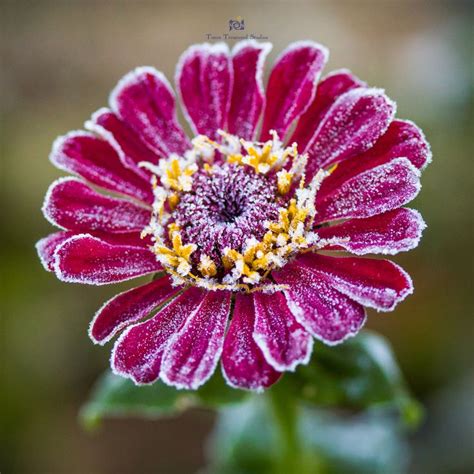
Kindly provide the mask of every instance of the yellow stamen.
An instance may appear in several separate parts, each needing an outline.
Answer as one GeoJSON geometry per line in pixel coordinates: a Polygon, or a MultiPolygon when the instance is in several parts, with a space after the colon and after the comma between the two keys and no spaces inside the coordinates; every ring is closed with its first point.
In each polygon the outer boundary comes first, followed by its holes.
{"type": "Polygon", "coordinates": [[[200,264],[198,265],[198,269],[204,277],[212,277],[216,275],[217,273],[217,269],[216,265],[212,259],[208,256],[207,255],[203,255],[200,260],[200,264]]]}

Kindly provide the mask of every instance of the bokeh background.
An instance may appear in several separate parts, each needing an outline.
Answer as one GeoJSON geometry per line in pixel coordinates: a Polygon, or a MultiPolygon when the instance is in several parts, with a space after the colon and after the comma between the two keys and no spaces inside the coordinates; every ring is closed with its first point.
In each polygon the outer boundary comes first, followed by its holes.
{"type": "Polygon", "coordinates": [[[419,249],[395,259],[412,274],[417,291],[392,314],[372,315],[367,325],[390,338],[413,392],[427,407],[427,418],[418,433],[410,438],[413,449],[409,472],[472,473],[474,426],[472,265],[473,87],[473,2],[363,0],[312,2],[203,1],[199,2],[91,1],[43,1],[27,2],[2,0],[0,16],[2,73],[0,77],[2,182],[1,187],[2,228],[1,359],[2,363],[0,469],[2,473],[192,473],[204,464],[202,444],[213,423],[212,412],[193,410],[178,418],[156,422],[141,420],[108,420],[96,434],[87,433],[77,423],[77,413],[98,374],[107,367],[109,349],[91,345],[86,333],[90,317],[105,299],[117,292],[117,287],[85,287],[61,283],[41,268],[34,249],[34,242],[52,230],[39,211],[48,184],[63,173],[54,169],[47,158],[55,136],[80,127],[92,112],[106,103],[109,91],[122,75],[137,65],[154,65],[172,79],[177,56],[191,43],[206,41],[206,33],[225,34],[229,18],[244,17],[247,32],[267,36],[274,44],[270,62],[289,41],[311,38],[328,46],[332,52],[327,71],[345,66],[373,85],[384,87],[389,95],[398,102],[398,116],[416,121],[424,130],[432,146],[434,160],[423,176],[423,189],[413,206],[420,209],[429,225],[419,249]]]}

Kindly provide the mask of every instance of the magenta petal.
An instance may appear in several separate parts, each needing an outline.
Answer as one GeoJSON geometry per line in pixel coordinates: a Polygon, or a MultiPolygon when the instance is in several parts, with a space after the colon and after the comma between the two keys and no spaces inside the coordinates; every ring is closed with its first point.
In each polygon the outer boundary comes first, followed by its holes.
{"type": "Polygon", "coordinates": [[[364,219],[352,219],[336,225],[317,229],[318,236],[324,239],[331,239],[335,242],[326,249],[344,249],[359,255],[371,253],[392,254],[413,249],[418,245],[422,232],[426,226],[421,216],[417,211],[405,208],[400,208],[378,215],[364,219]]]}
{"type": "Polygon", "coordinates": [[[276,62],[270,74],[266,92],[266,106],[264,114],[261,136],[262,141],[271,138],[270,131],[274,128],[282,139],[294,120],[298,118],[309,106],[314,97],[319,76],[328,59],[329,53],[325,47],[316,43],[308,41],[301,41],[292,44],[284,50],[276,62]]]}
{"type": "Polygon", "coordinates": [[[65,231],[61,231],[49,235],[39,240],[36,244],[36,248],[41,262],[45,270],[50,271],[54,271],[54,253],[57,247],[71,237],[75,235],[75,232],[65,231]]]}
{"type": "Polygon", "coordinates": [[[307,254],[297,260],[315,273],[317,278],[324,278],[336,289],[364,306],[372,307],[380,311],[391,311],[401,301],[414,291],[410,276],[399,266],[388,260],[346,257],[333,257],[316,254],[307,254]]]}
{"type": "Polygon", "coordinates": [[[158,271],[162,268],[150,250],[144,247],[138,247],[127,244],[113,244],[88,234],[79,234],[63,242],[55,251],[55,257],[54,270],[58,278],[63,281],[77,283],[96,285],[110,284],[131,279],[143,275],[158,271]]]}
{"type": "Polygon", "coordinates": [[[225,331],[230,309],[231,292],[209,291],[200,303],[189,316],[182,328],[173,337],[164,352],[160,376],[164,382],[180,389],[196,389],[207,381],[214,372],[222,352],[225,331]]]}
{"type": "Polygon", "coordinates": [[[399,120],[394,120],[390,125],[387,131],[377,142],[373,147],[363,154],[354,157],[339,164],[339,165],[323,183],[320,194],[328,194],[340,187],[343,183],[356,176],[375,167],[388,163],[394,159],[400,157],[407,158],[415,167],[420,169],[426,166],[431,159],[431,154],[429,146],[425,139],[423,134],[419,128],[411,122],[399,120]]]}
{"type": "Polygon", "coordinates": [[[85,127],[90,130],[96,133],[109,143],[113,147],[122,163],[125,167],[130,169],[143,178],[149,181],[150,177],[149,171],[138,165],[142,162],[148,162],[156,165],[161,157],[145,145],[137,133],[131,128],[113,112],[106,108],[102,108],[93,114],[90,121],[86,122],[85,127]]]}
{"type": "Polygon", "coordinates": [[[331,175],[327,179],[329,183],[326,188],[324,181],[316,197],[316,223],[343,218],[357,218],[370,217],[402,206],[415,198],[421,188],[419,170],[412,165],[410,161],[404,158],[398,158],[390,162],[365,171],[358,175],[351,177],[346,181],[342,182],[339,187],[335,187],[330,184],[331,175]]]}
{"type": "MultiPolygon", "coordinates": [[[[46,271],[54,271],[55,251],[61,244],[72,237],[78,235],[77,232],[71,231],[61,231],[49,235],[39,240],[36,244],[36,248],[41,262],[46,271]]],[[[112,234],[100,232],[93,232],[94,236],[113,245],[130,245],[134,247],[145,247],[151,243],[141,238],[139,233],[121,234],[112,234]]]]}
{"type": "Polygon", "coordinates": [[[191,46],[181,56],[176,69],[176,86],[180,93],[184,108],[185,115],[195,134],[203,134],[213,139],[217,138],[217,129],[226,129],[227,118],[231,100],[233,77],[232,63],[226,43],[209,44],[205,43],[191,46]]]}
{"type": "Polygon", "coordinates": [[[254,339],[264,354],[266,360],[278,371],[295,370],[297,365],[308,363],[312,349],[312,337],[295,319],[288,307],[283,293],[266,294],[257,292],[254,296],[255,317],[254,339]]]}
{"type": "Polygon", "coordinates": [[[358,161],[370,163],[374,166],[387,162],[394,158],[400,157],[404,157],[410,160],[416,168],[423,169],[431,160],[431,152],[430,147],[421,129],[412,122],[407,120],[401,120],[397,119],[392,122],[383,136],[376,142],[374,146],[361,156],[354,158],[358,161]]]}
{"type": "Polygon", "coordinates": [[[232,59],[234,74],[234,79],[231,103],[228,119],[228,132],[238,136],[247,140],[253,140],[255,137],[256,128],[264,106],[265,97],[262,83],[264,62],[266,57],[270,51],[272,46],[270,43],[259,43],[254,40],[247,40],[237,43],[232,52],[232,59]]]}
{"type": "Polygon", "coordinates": [[[63,228],[80,232],[95,231],[100,231],[116,233],[127,233],[135,231],[140,232],[150,221],[150,211],[138,206],[130,201],[101,195],[82,181],[76,178],[60,178],[51,185],[46,195],[43,207],[43,212],[46,218],[54,225],[63,228]]]}
{"type": "Polygon", "coordinates": [[[137,384],[151,383],[159,377],[164,349],[172,337],[183,325],[188,317],[198,306],[206,293],[194,287],[186,291],[163,308],[152,318],[144,322],[136,324],[126,329],[115,343],[111,358],[112,369],[116,374],[130,378],[137,384]]]}
{"type": "Polygon", "coordinates": [[[340,96],[330,108],[311,139],[305,150],[309,155],[307,169],[308,179],[311,179],[318,170],[366,151],[384,134],[393,119],[396,109],[395,103],[388,98],[382,90],[361,87],[349,91],[340,96]]]}
{"type": "Polygon", "coordinates": [[[290,143],[297,142],[299,151],[303,152],[329,109],[336,100],[344,93],[352,89],[365,86],[366,84],[347,70],[339,70],[331,73],[321,80],[317,87],[316,94],[310,106],[306,111],[299,119],[295,130],[292,136],[288,142],[290,143]]]}
{"type": "Polygon", "coordinates": [[[129,73],[121,79],[111,94],[109,102],[112,110],[138,134],[143,141],[159,156],[167,156],[172,153],[183,154],[191,145],[177,119],[174,93],[168,81],[162,73],[150,67],[140,67],[129,73]]]}
{"type": "Polygon", "coordinates": [[[150,184],[130,170],[124,167],[115,151],[110,144],[90,133],[78,131],[79,132],[71,132],[64,136],[58,138],[53,145],[53,149],[50,155],[50,159],[54,165],[61,169],[81,176],[92,183],[110,191],[127,195],[148,203],[153,203],[153,195],[150,184]]]}
{"type": "Polygon", "coordinates": [[[236,294],[235,305],[232,319],[225,339],[222,357],[222,364],[223,374],[227,382],[232,386],[238,388],[260,391],[270,386],[278,380],[282,373],[277,371],[266,361],[262,352],[255,342],[253,335],[255,318],[253,296],[246,294],[236,294]]]}
{"type": "Polygon", "coordinates": [[[337,344],[342,342],[349,337],[356,335],[365,322],[366,317],[364,309],[361,305],[339,291],[332,287],[332,282],[316,274],[310,269],[300,266],[296,263],[289,263],[280,271],[271,273],[278,283],[288,285],[289,289],[284,291],[288,305],[298,322],[310,332],[313,336],[329,345],[337,344]]]}
{"type": "Polygon", "coordinates": [[[99,344],[104,344],[112,338],[122,329],[132,323],[142,319],[155,309],[177,294],[181,288],[173,287],[168,276],[164,276],[142,286],[137,287],[117,295],[105,303],[94,316],[89,329],[89,335],[93,342],[99,344]]]}

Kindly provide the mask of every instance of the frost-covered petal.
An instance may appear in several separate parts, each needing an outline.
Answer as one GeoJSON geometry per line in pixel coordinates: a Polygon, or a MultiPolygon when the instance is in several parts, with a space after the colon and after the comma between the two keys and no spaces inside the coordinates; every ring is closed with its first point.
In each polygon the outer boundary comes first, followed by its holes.
{"type": "Polygon", "coordinates": [[[209,291],[189,316],[181,329],[173,337],[164,352],[160,375],[163,381],[178,388],[196,389],[207,381],[214,372],[222,352],[225,331],[230,309],[231,293],[226,291],[209,291]]]}
{"type": "Polygon", "coordinates": [[[289,285],[289,289],[284,291],[289,307],[298,322],[310,332],[316,338],[330,345],[339,343],[352,336],[356,335],[365,322],[366,317],[364,307],[333,287],[331,281],[320,276],[310,269],[295,263],[289,263],[279,272],[271,272],[277,283],[289,285]]]}
{"type": "Polygon", "coordinates": [[[153,194],[148,182],[123,166],[116,152],[109,143],[88,132],[77,131],[58,138],[55,142],[50,157],[51,162],[60,169],[79,175],[94,184],[110,191],[127,195],[148,203],[153,202],[153,194]]]}
{"type": "Polygon", "coordinates": [[[364,306],[372,307],[380,311],[391,311],[401,301],[414,291],[410,276],[399,266],[388,260],[347,257],[332,257],[313,253],[309,253],[298,259],[299,263],[303,264],[319,277],[327,279],[331,286],[364,306]]]}
{"type": "Polygon", "coordinates": [[[411,122],[402,120],[394,120],[390,125],[386,133],[377,141],[375,145],[366,152],[340,163],[336,169],[323,182],[320,194],[324,194],[331,193],[351,178],[356,176],[366,171],[389,162],[396,158],[401,157],[406,158],[417,168],[422,169],[431,161],[431,152],[428,144],[422,132],[416,125],[411,122]]]}
{"type": "Polygon", "coordinates": [[[68,239],[56,248],[55,253],[54,271],[60,280],[68,282],[97,285],[109,284],[127,280],[143,275],[159,271],[161,268],[154,255],[148,248],[144,247],[133,246],[127,243],[123,244],[118,243],[114,244],[88,234],[79,234],[68,239]]]}
{"type": "Polygon", "coordinates": [[[254,296],[255,315],[254,339],[264,354],[265,358],[278,371],[294,370],[298,364],[306,364],[311,356],[312,344],[312,337],[295,319],[288,307],[283,293],[266,294],[257,292],[254,296]]]}
{"type": "MultiPolygon", "coordinates": [[[[41,262],[44,268],[48,271],[54,271],[55,251],[62,243],[74,236],[78,235],[78,233],[74,231],[61,231],[49,235],[39,240],[36,244],[36,248],[41,262]]],[[[90,233],[100,239],[113,245],[128,245],[136,247],[145,247],[151,243],[148,238],[142,239],[139,233],[119,234],[114,234],[99,232],[90,233]]]]}
{"type": "MultiPolygon", "coordinates": [[[[326,186],[324,181],[316,197],[316,205],[317,213],[315,223],[344,218],[358,218],[369,217],[403,206],[414,198],[420,190],[420,171],[412,165],[410,161],[405,158],[397,158],[390,162],[365,171],[342,182],[338,187],[326,186]]],[[[326,181],[330,181],[330,175],[326,181]]]]}
{"type": "Polygon", "coordinates": [[[232,58],[234,77],[231,104],[228,119],[228,132],[238,136],[247,140],[254,140],[256,128],[264,106],[265,98],[263,86],[263,68],[265,59],[273,46],[269,43],[260,43],[254,40],[247,40],[237,43],[232,52],[232,58]]]}
{"type": "Polygon", "coordinates": [[[308,180],[320,169],[364,152],[372,146],[385,132],[393,119],[396,109],[395,103],[389,99],[381,89],[377,89],[360,87],[350,90],[339,97],[328,110],[318,128],[309,142],[305,150],[309,155],[307,170],[308,180]]]}
{"type": "Polygon", "coordinates": [[[294,132],[288,143],[297,142],[299,151],[303,152],[329,109],[336,100],[344,93],[352,89],[365,86],[366,84],[347,70],[338,70],[331,73],[321,80],[317,87],[316,94],[310,106],[306,111],[299,119],[294,132]]]}
{"type": "Polygon", "coordinates": [[[130,201],[101,195],[81,180],[70,177],[57,179],[50,187],[46,195],[42,210],[45,216],[53,225],[78,232],[99,231],[118,233],[127,233],[135,231],[139,232],[147,225],[150,219],[150,211],[138,206],[130,201]]]}
{"type": "Polygon", "coordinates": [[[122,163],[125,167],[130,169],[140,176],[149,181],[150,177],[149,171],[139,166],[140,162],[148,162],[153,164],[157,164],[161,156],[154,152],[144,143],[136,132],[112,111],[106,108],[102,108],[93,114],[90,120],[86,122],[85,127],[90,130],[96,133],[109,143],[113,147],[122,163]]]}
{"type": "Polygon", "coordinates": [[[94,342],[98,344],[104,344],[112,338],[122,329],[130,324],[142,319],[159,306],[165,303],[179,292],[180,288],[172,286],[169,276],[164,276],[149,283],[118,294],[105,303],[96,313],[91,323],[89,330],[89,335],[94,342]]]}
{"type": "Polygon", "coordinates": [[[164,349],[172,337],[183,325],[188,317],[198,306],[205,295],[203,291],[196,288],[190,288],[163,308],[152,318],[144,322],[131,326],[124,331],[116,342],[111,357],[112,370],[119,375],[130,378],[137,384],[151,383],[159,377],[164,349]]]}
{"type": "Polygon", "coordinates": [[[319,237],[326,239],[331,239],[334,243],[327,249],[344,249],[358,255],[362,255],[370,253],[379,254],[392,254],[413,249],[418,245],[423,231],[426,226],[420,214],[415,210],[404,208],[400,208],[368,218],[356,219],[351,219],[339,224],[327,227],[323,227],[317,230],[319,237]]]}
{"type": "Polygon", "coordinates": [[[156,153],[160,156],[168,156],[172,153],[182,154],[190,147],[190,143],[177,119],[175,95],[166,77],[160,72],[151,67],[141,67],[132,71],[122,78],[112,92],[109,100],[111,109],[138,134],[143,141],[156,153]]]}
{"type": "Polygon", "coordinates": [[[279,379],[281,373],[275,370],[266,360],[262,352],[255,342],[253,335],[255,320],[253,296],[248,294],[236,294],[234,311],[230,326],[225,338],[222,356],[222,364],[223,374],[227,382],[233,387],[259,391],[269,387],[279,379]]]}
{"type": "Polygon", "coordinates": [[[39,240],[36,244],[36,249],[41,262],[45,270],[50,271],[54,271],[53,265],[54,263],[54,253],[57,247],[68,239],[76,234],[70,231],[61,231],[49,235],[39,240]]]}
{"type": "Polygon", "coordinates": [[[328,50],[322,45],[309,41],[300,41],[289,45],[278,58],[270,74],[266,92],[266,105],[264,113],[261,136],[262,140],[271,139],[270,130],[275,129],[281,138],[282,138],[295,119],[299,117],[309,106],[314,97],[318,80],[321,72],[327,61],[329,54],[328,50]]]}
{"type": "Polygon", "coordinates": [[[203,134],[213,139],[217,138],[217,130],[226,128],[228,114],[231,101],[233,78],[232,60],[226,43],[218,43],[214,44],[204,43],[189,47],[182,55],[179,60],[176,71],[176,86],[180,94],[184,108],[185,115],[195,134],[203,134]]]}
{"type": "Polygon", "coordinates": [[[355,158],[359,161],[364,161],[371,162],[373,166],[389,161],[394,158],[400,157],[404,157],[410,160],[416,168],[423,169],[431,160],[431,152],[430,147],[421,129],[412,122],[407,120],[396,119],[392,121],[389,127],[383,136],[376,142],[374,146],[361,156],[355,158]]]}

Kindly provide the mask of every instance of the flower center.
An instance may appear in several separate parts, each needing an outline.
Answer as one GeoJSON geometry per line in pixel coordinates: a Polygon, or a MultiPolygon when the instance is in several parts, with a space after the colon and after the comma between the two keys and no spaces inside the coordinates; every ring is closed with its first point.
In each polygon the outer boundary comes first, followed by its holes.
{"type": "Polygon", "coordinates": [[[221,141],[217,143],[202,135],[193,139],[193,148],[182,157],[174,155],[160,161],[158,166],[147,163],[141,163],[153,173],[153,186],[155,198],[151,222],[142,235],[150,235],[153,243],[152,250],[165,269],[172,275],[177,284],[191,284],[210,289],[226,289],[234,291],[273,291],[281,288],[273,284],[269,276],[272,269],[282,267],[293,255],[306,250],[316,248],[320,242],[316,233],[312,230],[315,211],[314,205],[316,192],[327,173],[321,170],[305,188],[304,171],[307,156],[298,154],[296,145],[284,148],[276,135],[266,143],[249,142],[220,131],[221,141]]]}
{"type": "Polygon", "coordinates": [[[191,258],[194,262],[204,254],[216,261],[222,260],[227,248],[235,249],[241,253],[248,238],[254,238],[260,241],[266,231],[265,222],[277,220],[279,207],[275,186],[265,175],[257,174],[250,169],[234,164],[226,163],[222,165],[215,165],[211,171],[200,170],[193,177],[193,182],[191,191],[182,195],[172,217],[181,230],[183,241],[196,243],[197,247],[191,258]]]}

